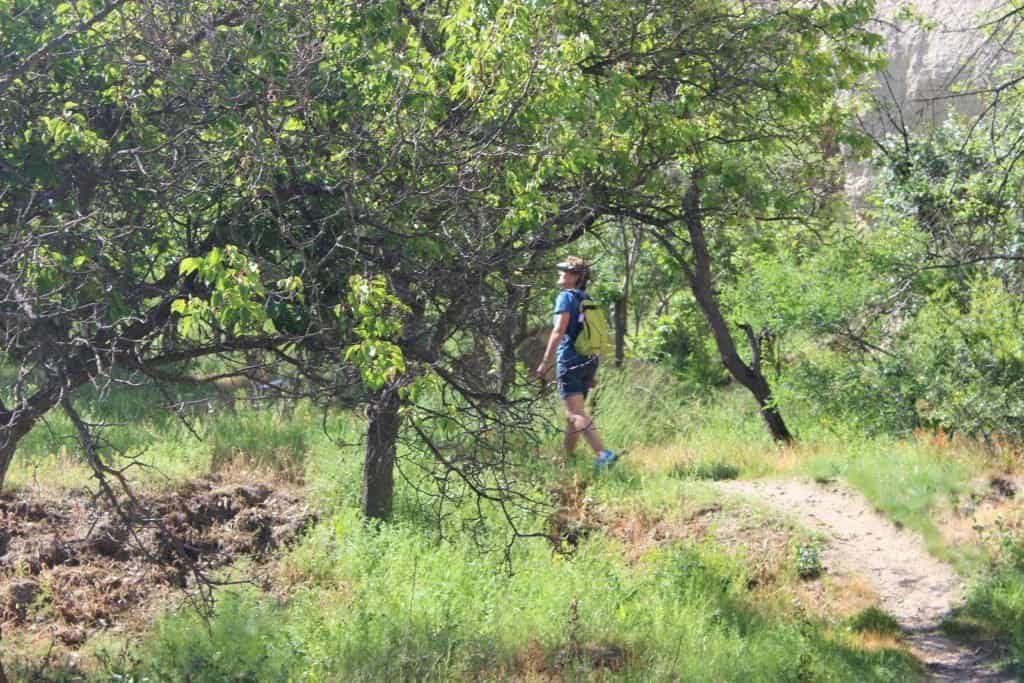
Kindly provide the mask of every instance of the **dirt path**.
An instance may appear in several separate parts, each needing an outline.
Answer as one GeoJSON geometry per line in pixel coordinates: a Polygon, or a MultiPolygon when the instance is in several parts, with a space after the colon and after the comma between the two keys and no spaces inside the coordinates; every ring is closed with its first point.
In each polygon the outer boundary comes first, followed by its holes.
{"type": "Polygon", "coordinates": [[[822,556],[826,568],[835,573],[856,573],[868,578],[880,596],[881,607],[894,616],[906,632],[911,647],[926,665],[934,681],[1011,682],[1019,679],[997,672],[991,665],[995,653],[983,649],[975,651],[946,637],[937,629],[944,617],[963,601],[964,582],[949,565],[929,555],[920,536],[895,525],[874,511],[860,494],[837,484],[821,486],[809,481],[791,480],[722,481],[717,485],[725,492],[755,499],[770,507],[791,514],[805,528],[824,534],[829,540],[822,556]]]}

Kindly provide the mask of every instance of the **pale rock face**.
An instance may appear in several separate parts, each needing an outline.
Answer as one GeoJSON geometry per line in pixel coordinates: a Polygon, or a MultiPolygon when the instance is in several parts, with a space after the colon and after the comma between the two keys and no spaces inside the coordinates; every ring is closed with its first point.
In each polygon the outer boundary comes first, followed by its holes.
{"type": "MultiPolygon", "coordinates": [[[[976,97],[950,97],[952,84],[969,84],[973,87],[984,85],[1001,58],[996,47],[988,42],[982,26],[1006,0],[919,0],[912,5],[918,14],[938,24],[929,31],[910,21],[895,19],[899,12],[910,3],[893,0],[879,0],[876,9],[876,19],[872,29],[884,35],[889,64],[879,75],[873,93],[889,114],[870,115],[862,122],[866,132],[879,137],[896,131],[901,124],[911,131],[930,125],[939,125],[952,109],[968,116],[979,113],[980,107],[976,97]]],[[[847,185],[848,193],[855,198],[862,198],[868,189],[870,177],[863,167],[850,168],[847,185]]]]}
{"type": "Polygon", "coordinates": [[[964,98],[938,99],[950,95],[950,86],[959,82],[983,82],[990,75],[993,62],[998,58],[993,47],[985,44],[985,32],[979,27],[992,17],[992,12],[997,6],[1005,4],[1005,0],[919,0],[913,5],[917,13],[937,23],[934,29],[927,31],[907,21],[895,21],[894,16],[909,3],[880,0],[876,10],[879,30],[885,36],[889,65],[881,75],[877,93],[888,97],[886,83],[890,84],[896,101],[901,107],[908,124],[914,125],[926,121],[939,122],[950,104],[967,114],[976,111],[976,103],[964,98]]]}

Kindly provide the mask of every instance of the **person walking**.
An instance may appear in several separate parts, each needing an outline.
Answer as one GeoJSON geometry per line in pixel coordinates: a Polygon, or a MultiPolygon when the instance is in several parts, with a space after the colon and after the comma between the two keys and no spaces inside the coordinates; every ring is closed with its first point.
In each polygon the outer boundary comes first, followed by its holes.
{"type": "Polygon", "coordinates": [[[571,455],[581,435],[596,455],[595,466],[599,469],[615,462],[619,456],[604,447],[593,420],[585,411],[585,400],[590,389],[596,384],[598,356],[582,356],[576,351],[574,344],[582,328],[581,301],[592,298],[585,291],[590,275],[590,266],[583,258],[571,256],[557,265],[559,276],[558,285],[561,290],[555,301],[553,330],[550,334],[543,359],[535,372],[542,378],[546,376],[554,358],[559,396],[563,401],[567,422],[564,447],[567,456],[571,455]]]}

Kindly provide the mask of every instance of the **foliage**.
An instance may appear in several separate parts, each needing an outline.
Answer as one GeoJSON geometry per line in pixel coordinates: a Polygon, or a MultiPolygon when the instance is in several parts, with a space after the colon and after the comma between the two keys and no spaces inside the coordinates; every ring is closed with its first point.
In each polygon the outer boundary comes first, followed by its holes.
{"type": "Polygon", "coordinates": [[[1008,290],[1002,280],[977,278],[967,282],[966,302],[952,301],[949,290],[941,290],[930,298],[906,329],[905,355],[907,359],[905,375],[916,378],[916,411],[922,421],[929,426],[976,435],[1008,435],[1019,438],[1024,435],[1024,404],[1021,397],[1024,367],[1024,307],[1019,296],[1008,290]]]}
{"type": "Polygon", "coordinates": [[[670,366],[677,377],[685,383],[698,388],[712,388],[724,385],[728,378],[715,349],[713,340],[707,331],[706,325],[694,305],[683,305],[677,313],[658,317],[651,328],[638,338],[635,348],[637,357],[670,366]]]}
{"type": "MultiPolygon", "coordinates": [[[[399,337],[402,329],[401,318],[409,309],[396,298],[388,293],[385,280],[381,277],[367,279],[359,275],[353,275],[349,281],[348,310],[356,322],[352,328],[360,341],[348,347],[343,355],[346,361],[355,363],[359,368],[365,383],[373,390],[380,390],[388,381],[392,381],[406,369],[405,361],[400,347],[391,341],[399,337]]],[[[341,314],[340,304],[336,310],[341,314]]]]}
{"type": "MultiPolygon", "coordinates": [[[[419,447],[420,463],[443,471],[461,467],[486,480],[507,454],[496,431],[529,428],[533,401],[515,400],[514,331],[523,312],[527,285],[513,284],[536,257],[580,235],[595,219],[559,181],[555,150],[573,135],[562,116],[576,96],[584,38],[563,39],[550,6],[514,3],[501,7],[469,2],[448,8],[372,0],[344,6],[256,1],[131,3],[121,0],[105,5],[34,3],[4,17],[0,151],[0,215],[7,239],[0,245],[0,329],[6,359],[18,366],[17,382],[0,397],[0,481],[20,440],[54,407],[73,411],[73,394],[91,382],[116,391],[124,377],[133,385],[202,383],[192,374],[204,358],[218,356],[220,374],[335,403],[390,405],[387,395],[400,394],[402,413],[417,416],[403,436],[419,447]],[[471,463],[437,457],[450,408],[477,434],[471,463]],[[497,381],[462,364],[456,340],[475,339],[496,348],[502,364],[497,381]],[[415,405],[423,382],[451,387],[431,396],[445,405],[415,405]]],[[[117,448],[101,438],[104,425],[76,421],[76,431],[90,449],[112,459],[117,448]]]]}
{"type": "MultiPolygon", "coordinates": [[[[970,134],[971,127],[952,121],[918,136],[882,140],[876,159],[879,170],[871,226],[845,225],[824,239],[811,234],[776,246],[773,258],[761,255],[749,260],[749,269],[726,288],[724,297],[734,314],[776,334],[787,346],[782,362],[782,400],[801,400],[817,406],[821,419],[854,423],[867,433],[906,433],[921,426],[983,437],[1019,438],[1022,433],[1017,403],[1021,343],[1020,322],[1019,217],[1012,207],[1013,188],[1019,186],[1019,171],[1005,160],[1005,140],[982,140],[970,134]]],[[[993,124],[1006,125],[1009,114],[991,114],[993,124]]]]}
{"type": "Polygon", "coordinates": [[[819,544],[813,542],[797,543],[794,548],[794,566],[797,576],[802,579],[814,579],[820,577],[824,570],[824,568],[821,558],[821,549],[819,544]]]}

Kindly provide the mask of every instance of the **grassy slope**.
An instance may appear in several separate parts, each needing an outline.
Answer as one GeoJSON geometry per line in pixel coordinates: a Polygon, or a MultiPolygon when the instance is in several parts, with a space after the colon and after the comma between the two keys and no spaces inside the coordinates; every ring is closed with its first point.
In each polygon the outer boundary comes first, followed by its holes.
{"type": "MultiPolygon", "coordinates": [[[[464,678],[545,680],[549,677],[637,680],[913,680],[915,665],[901,652],[870,645],[840,625],[781,604],[800,585],[791,566],[778,571],[772,593],[750,590],[757,558],[710,540],[680,537],[639,552],[620,537],[599,530],[585,539],[572,557],[554,553],[546,541],[523,541],[512,549],[510,574],[501,551],[484,551],[465,533],[440,542],[409,489],[399,491],[397,521],[378,530],[361,523],[357,513],[359,447],[338,445],[321,432],[318,416],[300,409],[292,420],[256,410],[199,422],[199,441],[178,423],[135,411],[143,400],[105,403],[105,413],[131,425],[113,436],[122,444],[146,449],[145,459],[176,478],[198,474],[240,456],[265,466],[303,474],[324,521],[280,566],[278,595],[249,590],[226,590],[209,628],[188,611],[167,616],[127,659],[113,655],[103,658],[96,677],[106,680],[113,673],[157,680],[455,680],[464,678]],[[599,667],[603,647],[615,670],[599,667]]],[[[845,477],[884,512],[926,535],[935,550],[955,559],[961,554],[943,544],[935,521],[988,465],[979,454],[941,444],[841,438],[802,424],[803,444],[781,452],[769,442],[746,395],[728,391],[710,400],[688,399],[661,376],[614,377],[609,373],[597,400],[598,423],[608,444],[631,451],[617,471],[595,481],[586,492],[593,504],[614,514],[654,518],[713,501],[713,492],[691,476],[734,470],[741,476],[802,474],[845,477]]],[[[75,467],[69,427],[57,418],[31,435],[11,481],[17,484],[35,479],[70,485],[81,481],[85,471],[75,467]]],[[[1024,598],[1012,575],[1004,574],[976,590],[972,619],[1005,634],[1024,621],[1024,598]]],[[[588,463],[561,469],[539,462],[553,480],[591,479],[588,463]]],[[[358,422],[338,416],[330,425],[334,439],[355,443],[358,422]]],[[[497,523],[483,540],[501,548],[504,530],[497,523]]],[[[965,570],[979,571],[977,555],[961,563],[965,570]]],[[[553,434],[545,456],[555,456],[558,440],[553,434]]]]}

